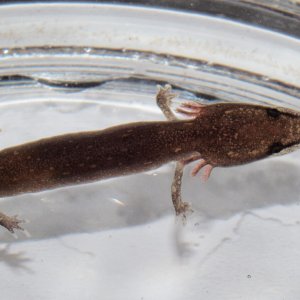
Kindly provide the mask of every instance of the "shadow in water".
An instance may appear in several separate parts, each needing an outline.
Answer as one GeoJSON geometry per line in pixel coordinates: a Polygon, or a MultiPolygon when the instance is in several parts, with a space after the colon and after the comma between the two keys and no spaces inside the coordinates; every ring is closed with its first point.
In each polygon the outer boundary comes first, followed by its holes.
{"type": "Polygon", "coordinates": [[[0,249],[0,264],[2,263],[9,267],[15,271],[25,271],[28,273],[33,273],[33,271],[27,266],[30,262],[31,260],[25,256],[25,253],[21,251],[17,252],[13,252],[10,248],[10,244],[8,244],[1,248],[0,249]]]}
{"type": "MultiPolygon", "coordinates": [[[[18,214],[30,222],[24,225],[30,234],[29,238],[19,232],[17,241],[7,232],[1,228],[0,237],[1,242],[18,242],[30,239],[46,239],[70,234],[86,232],[93,232],[110,229],[128,227],[151,222],[167,214],[173,214],[170,191],[174,165],[168,165],[157,170],[157,173],[140,174],[98,182],[91,184],[54,190],[42,193],[25,195],[2,199],[0,206],[2,211],[8,214],[18,214]]],[[[300,189],[299,181],[300,175],[300,168],[288,161],[275,158],[239,167],[215,169],[208,183],[201,183],[200,177],[192,178],[188,174],[192,167],[187,168],[183,183],[183,198],[191,203],[194,210],[203,214],[204,220],[223,219],[231,218],[232,216],[256,209],[277,205],[287,205],[299,201],[300,189]]]]}

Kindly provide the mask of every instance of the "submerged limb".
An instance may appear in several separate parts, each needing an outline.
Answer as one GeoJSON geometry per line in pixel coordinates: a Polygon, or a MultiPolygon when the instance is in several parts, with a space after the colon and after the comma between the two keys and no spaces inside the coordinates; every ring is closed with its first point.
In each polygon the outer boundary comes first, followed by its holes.
{"type": "Polygon", "coordinates": [[[186,213],[190,211],[192,211],[190,207],[189,203],[183,201],[181,197],[181,193],[182,179],[184,167],[189,163],[193,161],[197,160],[201,157],[199,153],[191,153],[193,154],[189,154],[186,158],[182,159],[176,163],[175,173],[174,176],[171,188],[171,192],[173,205],[176,213],[176,215],[182,215],[184,219],[185,217],[186,219],[186,213]]]}
{"type": "Polygon", "coordinates": [[[190,163],[194,161],[199,160],[199,161],[193,169],[191,175],[194,176],[199,172],[201,168],[205,168],[202,176],[203,181],[208,180],[214,166],[210,164],[208,164],[205,160],[201,158],[201,154],[197,152],[188,154],[185,158],[178,161],[176,164],[175,172],[171,188],[172,200],[176,215],[182,215],[185,220],[187,212],[192,212],[189,203],[183,201],[181,197],[181,191],[183,172],[185,166],[190,163]]]}
{"type": "Polygon", "coordinates": [[[186,212],[190,210],[190,206],[189,203],[182,201],[181,194],[181,189],[182,181],[183,171],[185,164],[183,161],[178,161],[176,164],[175,172],[172,184],[171,190],[172,196],[172,200],[176,215],[181,215],[181,213],[184,218],[186,218],[186,212]]]}
{"type": "Polygon", "coordinates": [[[170,121],[178,120],[177,119],[171,108],[171,100],[176,97],[176,94],[175,94],[170,91],[172,90],[171,85],[168,84],[163,87],[162,86],[158,86],[158,91],[156,97],[156,102],[158,106],[162,111],[166,118],[170,121]]]}
{"type": "Polygon", "coordinates": [[[14,233],[15,228],[16,229],[23,230],[23,229],[19,224],[24,222],[23,220],[19,220],[16,215],[14,216],[8,216],[0,212],[0,226],[2,226],[4,227],[12,233],[14,233]]]}

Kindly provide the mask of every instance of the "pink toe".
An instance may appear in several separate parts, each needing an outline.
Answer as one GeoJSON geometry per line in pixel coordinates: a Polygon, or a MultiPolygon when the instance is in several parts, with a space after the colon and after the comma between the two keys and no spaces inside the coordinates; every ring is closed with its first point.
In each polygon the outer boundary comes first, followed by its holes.
{"type": "Polygon", "coordinates": [[[203,167],[207,164],[205,160],[204,159],[200,159],[198,163],[197,163],[193,169],[191,174],[192,176],[196,176],[197,174],[201,169],[203,167]]]}
{"type": "Polygon", "coordinates": [[[213,169],[213,166],[209,164],[207,164],[204,169],[203,173],[201,177],[204,182],[206,182],[209,178],[213,169]]]}

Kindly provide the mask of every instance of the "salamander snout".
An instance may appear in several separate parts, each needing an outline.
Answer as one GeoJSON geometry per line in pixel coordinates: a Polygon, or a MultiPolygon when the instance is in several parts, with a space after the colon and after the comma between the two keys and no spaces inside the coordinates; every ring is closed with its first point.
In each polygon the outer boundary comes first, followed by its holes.
{"type": "Polygon", "coordinates": [[[216,166],[225,166],[238,165],[258,160],[276,154],[284,154],[294,150],[300,144],[300,113],[296,111],[284,108],[269,107],[247,104],[231,103],[223,104],[210,105],[205,108],[206,111],[202,111],[202,117],[209,123],[209,127],[214,129],[207,142],[208,148],[200,151],[208,162],[216,166]]]}

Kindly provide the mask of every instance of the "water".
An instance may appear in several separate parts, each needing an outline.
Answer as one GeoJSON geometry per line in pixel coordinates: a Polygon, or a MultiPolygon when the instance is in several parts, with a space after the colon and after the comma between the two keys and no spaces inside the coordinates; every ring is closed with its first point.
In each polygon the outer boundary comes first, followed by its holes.
{"type": "MultiPolygon", "coordinates": [[[[299,153],[266,160],[240,167],[214,170],[211,179],[205,184],[189,175],[192,167],[187,166],[183,186],[184,199],[192,203],[194,211],[185,227],[175,220],[169,193],[175,164],[170,164],[150,172],[83,185],[1,199],[1,210],[9,214],[18,214],[29,221],[25,226],[31,237],[19,233],[16,241],[8,232],[0,231],[0,258],[2,262],[1,292],[4,299],[24,299],[24,294],[33,299],[197,299],[295,299],[299,295],[297,263],[300,259],[299,244],[299,153]]],[[[173,107],[185,100],[193,100],[205,103],[238,101],[299,108],[299,43],[296,38],[208,16],[113,6],[61,6],[57,18],[65,18],[65,25],[57,32],[58,21],[51,18],[56,9],[54,4],[43,11],[43,5],[21,7],[18,16],[24,20],[22,25],[16,21],[7,23],[12,32],[1,40],[0,107],[1,149],[58,134],[100,129],[134,121],[165,120],[155,103],[156,85],[170,83],[178,95],[173,107]],[[29,39],[23,33],[30,29],[29,39]],[[32,12],[38,8],[40,16],[32,12]],[[38,21],[42,14],[44,23],[38,21]]],[[[0,19],[4,22],[16,15],[15,8],[9,7],[0,19]]]]}

